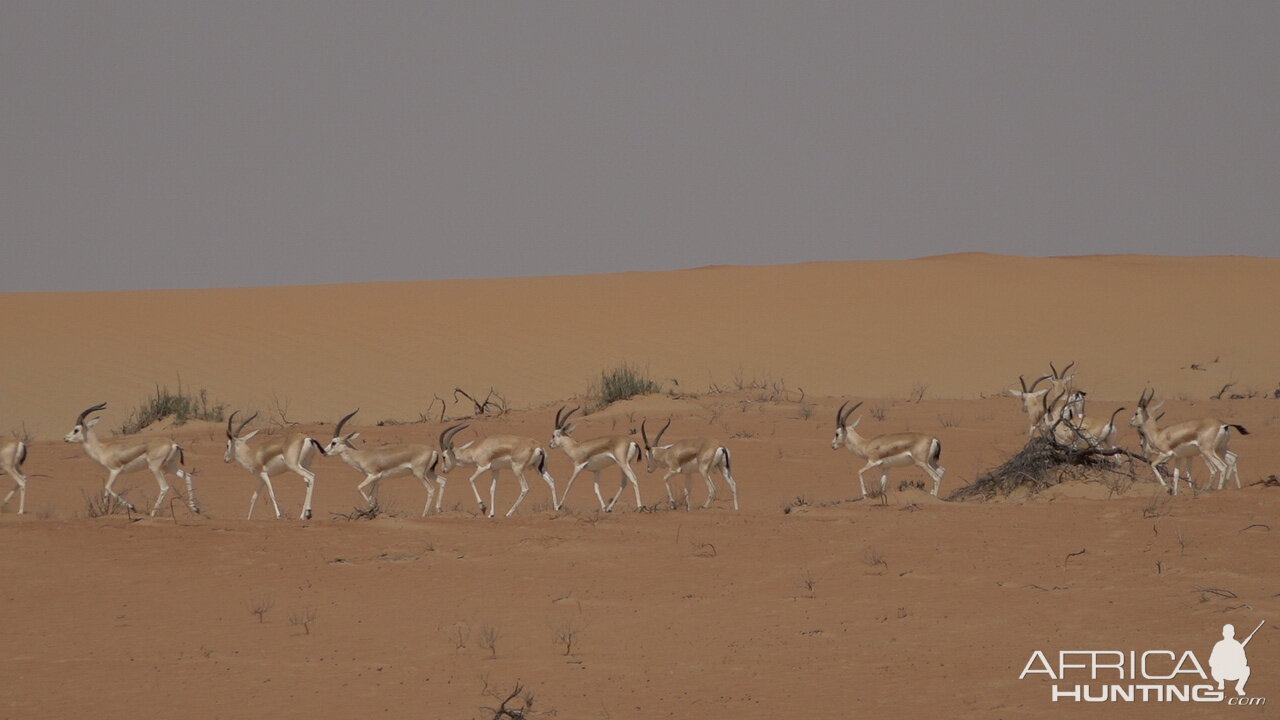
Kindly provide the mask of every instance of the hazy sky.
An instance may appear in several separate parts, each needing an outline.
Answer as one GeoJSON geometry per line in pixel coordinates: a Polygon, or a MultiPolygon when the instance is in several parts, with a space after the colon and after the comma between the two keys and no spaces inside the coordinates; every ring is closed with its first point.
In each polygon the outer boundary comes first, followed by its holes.
{"type": "Polygon", "coordinates": [[[428,2],[3,0],[0,4],[0,291],[224,286],[577,273],[837,259],[902,258],[967,250],[1028,254],[1140,253],[1280,255],[1280,2],[1135,0],[1028,2],[796,2],[601,0],[582,2],[428,2]]]}

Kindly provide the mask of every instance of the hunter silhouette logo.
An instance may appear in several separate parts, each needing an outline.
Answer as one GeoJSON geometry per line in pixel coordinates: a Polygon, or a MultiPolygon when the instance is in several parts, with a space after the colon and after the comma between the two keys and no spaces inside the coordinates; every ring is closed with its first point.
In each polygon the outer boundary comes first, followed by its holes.
{"type": "Polygon", "coordinates": [[[1186,702],[1259,706],[1267,704],[1267,697],[1246,697],[1246,685],[1252,675],[1245,648],[1266,622],[1262,620],[1243,641],[1236,639],[1235,625],[1222,625],[1221,639],[1213,646],[1206,666],[1193,650],[1058,650],[1055,656],[1036,649],[1025,664],[1019,679],[1041,674],[1054,683],[1050,687],[1050,701],[1103,702],[1186,702]],[[1234,683],[1234,694],[1227,689],[1227,682],[1234,683]]]}
{"type": "Polygon", "coordinates": [[[1209,660],[1212,677],[1218,684],[1218,690],[1225,690],[1225,681],[1236,681],[1236,692],[1240,697],[1245,695],[1245,685],[1250,675],[1245,648],[1256,633],[1263,625],[1264,621],[1242,642],[1235,640],[1235,627],[1231,624],[1225,624],[1222,629],[1222,639],[1215,644],[1209,660]]]}

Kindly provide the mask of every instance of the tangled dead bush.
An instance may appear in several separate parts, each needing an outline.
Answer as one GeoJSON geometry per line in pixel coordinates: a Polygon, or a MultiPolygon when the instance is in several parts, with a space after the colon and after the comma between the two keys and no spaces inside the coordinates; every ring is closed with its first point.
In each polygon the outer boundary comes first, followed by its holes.
{"type": "Polygon", "coordinates": [[[1092,443],[1072,447],[1055,442],[1052,429],[1033,436],[1022,449],[999,466],[981,475],[972,483],[955,491],[947,500],[984,499],[1007,495],[1024,488],[1032,495],[1065,481],[1087,479],[1102,482],[1116,491],[1131,484],[1137,480],[1133,461],[1148,462],[1143,458],[1120,448],[1103,449],[1092,443]]]}

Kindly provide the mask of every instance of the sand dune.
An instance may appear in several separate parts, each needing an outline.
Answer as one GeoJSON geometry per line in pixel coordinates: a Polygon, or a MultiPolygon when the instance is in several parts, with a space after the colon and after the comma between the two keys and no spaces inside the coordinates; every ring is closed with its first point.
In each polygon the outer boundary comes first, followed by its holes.
{"type": "MultiPolygon", "coordinates": [[[[1268,293],[1280,261],[1242,258],[1023,258],[959,255],[904,262],[842,263],[601,276],[176,292],[0,295],[13,340],[0,375],[0,429],[30,429],[28,514],[0,513],[0,574],[5,577],[0,717],[219,717],[487,717],[518,681],[537,695],[533,709],[564,718],[1077,717],[1085,707],[1051,700],[1049,680],[1017,678],[1033,651],[1191,649],[1204,661],[1225,622],[1262,629],[1249,647],[1251,697],[1280,698],[1280,597],[1275,580],[1280,490],[1265,481],[1280,469],[1277,331],[1268,293]],[[382,418],[412,419],[455,386],[503,391],[515,409],[499,418],[476,418],[458,441],[507,432],[548,440],[555,408],[581,394],[594,374],[623,360],[646,366],[665,391],[620,402],[578,420],[577,436],[636,432],[642,420],[673,418],[671,437],[710,434],[731,447],[742,510],[730,509],[725,486],[709,510],[670,510],[660,475],[639,472],[645,512],[624,492],[616,513],[598,514],[590,474],[579,478],[559,513],[538,477],[515,517],[481,518],[464,468],[449,474],[443,512],[419,518],[425,492],[412,477],[384,480],[378,519],[352,520],[361,475],[334,457],[316,459],[315,519],[298,521],[304,485],[287,473],[274,482],[286,520],[272,520],[268,503],[244,520],[255,478],[223,458],[223,426],[200,422],[152,428],[182,443],[205,513],[195,516],[178,501],[155,517],[88,517],[106,472],[60,438],[83,407],[107,400],[102,429],[117,426],[156,383],[207,388],[212,398],[299,422],[290,428],[328,439],[335,419],[357,406],[362,447],[434,440],[441,421],[377,425],[382,418]],[[1214,415],[1249,427],[1249,437],[1232,437],[1245,488],[1167,496],[1144,471],[1124,484],[1079,480],[997,502],[942,502],[910,484],[926,480],[917,468],[894,469],[885,503],[857,500],[859,459],[830,446],[835,410],[846,396],[865,398],[862,432],[928,431],[941,439],[945,497],[1026,443],[1025,415],[1001,390],[1050,362],[1075,361],[1093,413],[1109,414],[1150,383],[1165,397],[1170,420],[1214,415]],[[1209,400],[1226,382],[1253,398],[1209,400]],[[928,385],[923,401],[905,400],[915,384],[928,385]]],[[[1187,704],[1148,702],[1088,708],[1127,718],[1197,715],[1187,704]]],[[[154,479],[134,472],[117,484],[139,506],[156,497],[154,479]]],[[[563,491],[571,463],[554,449],[547,464],[563,491]]],[[[515,500],[515,482],[505,474],[497,489],[500,514],[515,500]]],[[[601,482],[607,496],[619,487],[612,469],[601,482]]],[[[1124,424],[1119,443],[1136,448],[1134,431],[1124,424]]],[[[694,480],[695,505],[707,491],[694,480]]]]}
{"type": "Polygon", "coordinates": [[[80,409],[103,400],[124,415],[158,383],[208,389],[211,397],[239,408],[287,407],[293,420],[331,419],[360,406],[366,418],[417,418],[436,395],[450,398],[455,385],[482,392],[495,387],[516,407],[533,407],[581,393],[600,370],[624,361],[644,366],[654,377],[690,390],[732,386],[736,378],[785,382],[815,395],[906,397],[916,383],[927,385],[929,398],[974,398],[1016,384],[1017,375],[1039,373],[1049,360],[1078,362],[1080,381],[1100,399],[1128,399],[1149,383],[1168,395],[1208,396],[1227,382],[1263,393],[1276,389],[1280,329],[1263,317],[1280,260],[1245,258],[1086,257],[1037,259],[967,254],[897,262],[824,263],[774,267],[717,267],[684,271],[596,276],[214,290],[61,294],[0,294],[0,307],[13,337],[0,380],[0,428],[26,427],[39,438],[59,437],[80,409]]]}

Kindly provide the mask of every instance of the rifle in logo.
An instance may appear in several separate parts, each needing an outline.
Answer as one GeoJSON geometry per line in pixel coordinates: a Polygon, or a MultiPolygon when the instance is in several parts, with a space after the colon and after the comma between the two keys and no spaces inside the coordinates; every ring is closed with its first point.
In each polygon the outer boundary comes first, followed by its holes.
{"type": "Polygon", "coordinates": [[[1222,632],[1223,639],[1216,643],[1210,655],[1209,662],[1212,677],[1218,684],[1218,690],[1224,690],[1226,681],[1236,681],[1236,693],[1240,696],[1245,696],[1245,685],[1251,673],[1244,648],[1266,621],[1262,621],[1243,642],[1235,640],[1235,627],[1231,624],[1224,624],[1222,632]]]}

